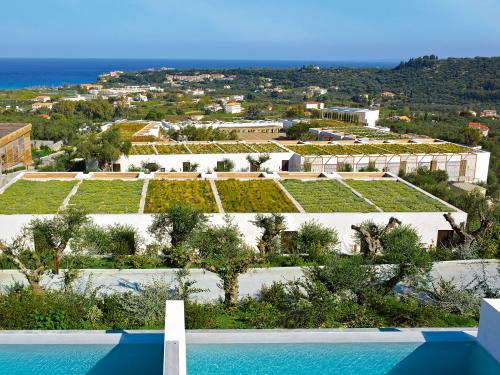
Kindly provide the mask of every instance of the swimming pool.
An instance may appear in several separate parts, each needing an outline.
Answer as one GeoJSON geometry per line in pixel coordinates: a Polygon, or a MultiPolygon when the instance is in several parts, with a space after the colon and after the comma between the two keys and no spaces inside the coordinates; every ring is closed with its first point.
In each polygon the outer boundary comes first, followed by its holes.
{"type": "MultiPolygon", "coordinates": [[[[255,344],[188,344],[188,374],[271,374],[275,375],[290,374],[341,374],[345,375],[408,374],[438,374],[442,375],[479,374],[500,374],[500,364],[485,351],[474,341],[457,342],[389,343],[255,344]]],[[[78,345],[62,345],[0,345],[0,374],[22,375],[27,374],[51,375],[84,374],[100,375],[107,374],[162,374],[163,346],[158,344],[78,345]]]]}

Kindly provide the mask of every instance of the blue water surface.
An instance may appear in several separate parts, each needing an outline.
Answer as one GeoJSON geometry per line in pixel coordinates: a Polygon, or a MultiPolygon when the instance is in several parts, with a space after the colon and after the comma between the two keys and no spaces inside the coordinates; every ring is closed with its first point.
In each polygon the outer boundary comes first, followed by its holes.
{"type": "Polygon", "coordinates": [[[150,68],[170,67],[180,69],[237,68],[262,67],[269,68],[282,68],[299,67],[305,65],[318,65],[324,67],[334,66],[339,67],[392,67],[398,64],[394,61],[304,61],[282,60],[239,60],[153,59],[74,59],[0,58],[0,89],[11,89],[44,86],[48,87],[91,82],[95,81],[100,74],[115,70],[134,71],[150,68]]]}
{"type": "MultiPolygon", "coordinates": [[[[500,374],[500,364],[474,342],[441,342],[435,343],[305,344],[188,345],[188,374],[270,374],[274,375],[291,374],[297,375],[316,374],[370,375],[383,374],[401,375],[426,374],[454,375],[469,374],[479,375],[500,374]]],[[[100,375],[109,374],[162,374],[163,346],[156,344],[121,344],[116,346],[108,345],[0,345],[0,374],[22,375],[27,374],[51,375],[86,374],[100,375]]]]}

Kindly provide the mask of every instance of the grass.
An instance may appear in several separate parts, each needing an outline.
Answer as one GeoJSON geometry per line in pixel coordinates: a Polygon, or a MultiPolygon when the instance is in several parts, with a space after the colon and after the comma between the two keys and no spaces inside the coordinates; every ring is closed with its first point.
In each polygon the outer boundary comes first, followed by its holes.
{"type": "Polygon", "coordinates": [[[254,144],[249,144],[250,147],[256,151],[260,153],[277,153],[286,152],[286,151],[277,145],[272,143],[252,143],[254,144]]]}
{"type": "Polygon", "coordinates": [[[237,180],[232,179],[216,181],[216,185],[222,202],[223,207],[226,212],[299,212],[295,206],[276,183],[270,180],[237,180]]]}
{"type": "Polygon", "coordinates": [[[64,200],[76,183],[76,181],[37,181],[19,180],[12,185],[2,194],[0,194],[0,214],[49,214],[57,212],[64,200]]]}
{"type": "Polygon", "coordinates": [[[154,180],[149,183],[146,199],[145,213],[160,213],[165,212],[168,207],[175,203],[181,203],[203,212],[212,213],[218,212],[218,210],[212,190],[209,182],[205,180],[185,180],[181,181],[161,180],[154,180]]]}
{"type": "Polygon", "coordinates": [[[225,153],[215,144],[210,144],[206,143],[208,144],[190,144],[187,146],[192,153],[195,154],[220,154],[225,153]]]}
{"type": "Polygon", "coordinates": [[[369,200],[386,212],[448,212],[453,210],[435,199],[431,198],[399,181],[382,181],[346,180],[345,182],[351,186],[369,200]]]}
{"type": "Polygon", "coordinates": [[[156,154],[154,150],[153,146],[149,145],[132,145],[131,149],[130,150],[129,155],[152,155],[156,154]]]}
{"type": "Polygon", "coordinates": [[[112,129],[119,128],[120,138],[123,141],[132,141],[133,139],[133,135],[147,125],[147,123],[141,122],[142,123],[136,122],[124,122],[122,123],[114,124],[109,128],[112,129]]]}
{"type": "Polygon", "coordinates": [[[185,146],[183,145],[157,145],[155,146],[159,154],[163,155],[172,154],[188,154],[189,152],[185,146]]]}
{"type": "Polygon", "coordinates": [[[218,146],[226,153],[251,153],[256,152],[246,144],[236,143],[218,143],[218,146]]]}
{"type": "Polygon", "coordinates": [[[349,189],[336,180],[316,180],[312,181],[290,180],[283,180],[282,184],[298,202],[302,206],[306,212],[372,212],[377,211],[375,207],[369,204],[363,199],[358,197],[349,189]]]}
{"type": "Polygon", "coordinates": [[[109,181],[93,180],[87,180],[82,182],[77,192],[71,199],[69,204],[85,210],[86,212],[91,213],[119,214],[132,213],[138,213],[142,189],[144,181],[131,181],[113,180],[109,181]]]}

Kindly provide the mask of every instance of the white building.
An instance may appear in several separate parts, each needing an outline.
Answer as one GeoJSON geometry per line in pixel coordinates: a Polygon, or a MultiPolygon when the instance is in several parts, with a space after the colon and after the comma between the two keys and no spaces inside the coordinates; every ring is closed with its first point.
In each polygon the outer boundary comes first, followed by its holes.
{"type": "Polygon", "coordinates": [[[139,102],[146,102],[148,101],[148,97],[147,96],[142,94],[139,94],[134,97],[134,101],[139,102]]]}
{"type": "Polygon", "coordinates": [[[52,110],[54,104],[56,104],[57,103],[47,102],[36,102],[32,104],[32,110],[35,111],[43,109],[52,110]]]}
{"type": "Polygon", "coordinates": [[[312,109],[313,110],[320,110],[324,109],[324,103],[320,102],[308,101],[304,103],[304,105],[306,110],[312,109]]]}
{"type": "Polygon", "coordinates": [[[236,102],[232,101],[234,102],[229,102],[225,104],[224,105],[224,111],[227,113],[234,114],[238,114],[242,112],[242,108],[240,103],[238,102],[236,102]]]}
{"type": "Polygon", "coordinates": [[[379,110],[365,109],[358,108],[340,107],[331,107],[326,109],[322,111],[323,118],[326,118],[355,123],[361,124],[367,126],[374,127],[379,118],[379,110]]]}
{"type": "Polygon", "coordinates": [[[50,96],[42,95],[44,96],[38,96],[31,101],[36,102],[40,102],[44,103],[52,101],[50,96]]]}

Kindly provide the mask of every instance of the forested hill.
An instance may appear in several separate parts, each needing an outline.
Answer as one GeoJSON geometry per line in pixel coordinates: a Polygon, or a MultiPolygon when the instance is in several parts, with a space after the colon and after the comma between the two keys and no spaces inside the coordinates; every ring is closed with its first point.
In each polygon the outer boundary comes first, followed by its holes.
{"type": "MultiPolygon", "coordinates": [[[[333,98],[344,99],[361,94],[378,95],[382,92],[389,91],[396,94],[396,100],[404,104],[416,106],[467,106],[500,108],[500,57],[453,58],[441,59],[431,55],[426,57],[413,59],[392,69],[356,68],[322,68],[318,70],[312,68],[290,69],[247,69],[203,70],[203,72],[222,72],[228,75],[238,76],[231,84],[232,89],[245,93],[258,88],[262,83],[262,77],[271,78],[273,87],[280,86],[286,89],[298,89],[310,85],[317,85],[325,88],[338,87],[337,91],[331,90],[333,98]]],[[[124,83],[162,83],[165,78],[165,72],[144,71],[139,73],[127,73],[118,80],[124,83]]],[[[207,87],[224,84],[221,82],[206,83],[207,87]]],[[[183,74],[195,74],[194,70],[184,70],[183,74]]]]}

